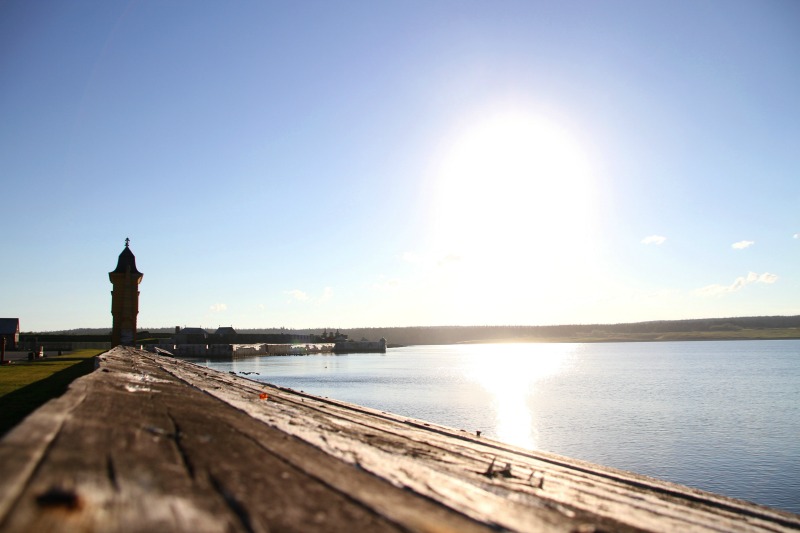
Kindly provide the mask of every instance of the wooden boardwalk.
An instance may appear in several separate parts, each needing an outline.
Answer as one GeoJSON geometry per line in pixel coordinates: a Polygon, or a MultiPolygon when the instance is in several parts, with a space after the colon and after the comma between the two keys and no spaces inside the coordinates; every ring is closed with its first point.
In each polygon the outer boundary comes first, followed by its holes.
{"type": "Polygon", "coordinates": [[[282,388],[277,388],[130,348],[117,347],[99,357],[99,369],[73,383],[68,393],[42,407],[0,441],[0,532],[134,531],[262,532],[271,531],[559,531],[568,532],[631,531],[800,531],[800,516],[629,473],[540,452],[529,451],[456,430],[282,388]]]}

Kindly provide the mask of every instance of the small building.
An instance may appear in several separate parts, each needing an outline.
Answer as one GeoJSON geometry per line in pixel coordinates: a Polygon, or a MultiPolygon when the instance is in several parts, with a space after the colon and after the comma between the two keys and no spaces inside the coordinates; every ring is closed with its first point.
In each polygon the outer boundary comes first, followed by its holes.
{"type": "Polygon", "coordinates": [[[208,340],[209,334],[205,329],[196,327],[186,327],[176,332],[174,338],[175,344],[208,344],[208,340]]]}
{"type": "Polygon", "coordinates": [[[11,351],[16,351],[19,343],[20,330],[18,318],[0,318],[0,338],[5,339],[5,349],[11,351]]]}
{"type": "Polygon", "coordinates": [[[213,343],[230,344],[236,344],[237,334],[233,327],[219,327],[212,336],[213,343]]]}

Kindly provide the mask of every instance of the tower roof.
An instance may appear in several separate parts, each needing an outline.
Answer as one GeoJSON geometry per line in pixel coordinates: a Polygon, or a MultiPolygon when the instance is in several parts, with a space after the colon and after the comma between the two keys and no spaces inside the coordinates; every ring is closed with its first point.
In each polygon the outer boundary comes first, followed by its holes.
{"type": "Polygon", "coordinates": [[[119,273],[124,274],[130,272],[131,274],[144,275],[136,269],[135,257],[129,247],[129,239],[126,239],[125,247],[119,256],[116,269],[109,274],[119,273]]]}

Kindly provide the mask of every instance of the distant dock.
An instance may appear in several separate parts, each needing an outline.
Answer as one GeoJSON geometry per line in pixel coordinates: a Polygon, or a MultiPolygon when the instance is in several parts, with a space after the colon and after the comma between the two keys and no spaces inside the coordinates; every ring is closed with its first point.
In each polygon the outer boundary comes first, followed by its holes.
{"type": "Polygon", "coordinates": [[[220,358],[231,358],[273,355],[277,356],[321,354],[326,353],[333,353],[334,343],[311,343],[301,344],[279,343],[253,343],[249,344],[160,344],[148,346],[148,350],[161,355],[173,355],[181,357],[220,358]]]}
{"type": "Polygon", "coordinates": [[[40,408],[0,440],[0,532],[55,531],[186,532],[347,531],[535,531],[556,532],[647,531],[779,532],[800,530],[800,516],[643,476],[551,454],[523,449],[463,431],[257,382],[133,348],[117,347],[99,356],[96,372],[74,381],[67,393],[40,408]]]}
{"type": "Polygon", "coordinates": [[[387,341],[383,338],[378,341],[366,341],[344,340],[322,343],[261,343],[239,344],[181,344],[167,343],[147,346],[149,350],[158,354],[185,357],[229,358],[242,357],[276,355],[280,356],[295,355],[366,353],[386,353],[387,341]]]}

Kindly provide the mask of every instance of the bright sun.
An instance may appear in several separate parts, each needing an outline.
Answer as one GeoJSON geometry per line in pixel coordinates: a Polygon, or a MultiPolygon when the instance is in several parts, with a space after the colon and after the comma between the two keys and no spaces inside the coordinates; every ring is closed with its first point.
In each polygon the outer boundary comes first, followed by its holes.
{"type": "Polygon", "coordinates": [[[492,283],[484,299],[490,299],[500,292],[517,291],[527,281],[562,279],[574,273],[587,246],[591,245],[595,193],[590,165],[583,150],[569,132],[555,123],[535,114],[516,112],[494,114],[475,123],[452,140],[438,169],[433,194],[433,222],[430,235],[434,249],[462,264],[459,273],[464,277],[454,282],[492,283]]]}

